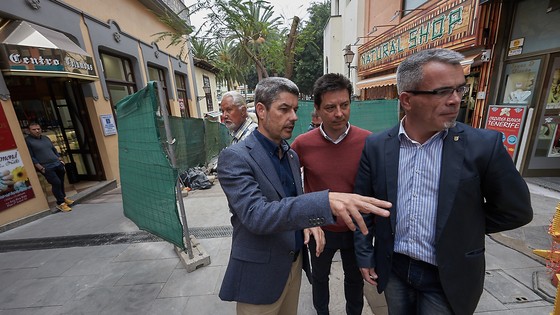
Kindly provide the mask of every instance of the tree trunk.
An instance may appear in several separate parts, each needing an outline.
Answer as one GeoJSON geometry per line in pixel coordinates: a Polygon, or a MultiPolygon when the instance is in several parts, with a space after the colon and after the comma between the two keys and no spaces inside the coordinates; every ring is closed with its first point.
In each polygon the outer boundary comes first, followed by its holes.
{"type": "Polygon", "coordinates": [[[260,69],[262,75],[259,75],[259,82],[263,77],[265,78],[269,77],[268,73],[265,66],[264,65],[259,59],[249,48],[246,41],[240,43],[240,45],[245,52],[249,57],[255,63],[257,72],[258,74],[260,69]]]}
{"type": "Polygon", "coordinates": [[[286,60],[285,65],[285,78],[291,79],[293,75],[294,69],[295,46],[297,39],[297,27],[300,21],[299,17],[294,16],[290,31],[288,37],[286,44],[285,51],[286,60]]]}

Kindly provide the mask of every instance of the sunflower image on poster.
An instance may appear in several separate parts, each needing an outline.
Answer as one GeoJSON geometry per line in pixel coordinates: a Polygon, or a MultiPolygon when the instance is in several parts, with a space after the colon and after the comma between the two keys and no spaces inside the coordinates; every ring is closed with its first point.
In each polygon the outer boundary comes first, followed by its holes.
{"type": "Polygon", "coordinates": [[[21,160],[18,149],[0,152],[0,211],[6,209],[35,197],[34,195],[27,172],[21,160]]]}

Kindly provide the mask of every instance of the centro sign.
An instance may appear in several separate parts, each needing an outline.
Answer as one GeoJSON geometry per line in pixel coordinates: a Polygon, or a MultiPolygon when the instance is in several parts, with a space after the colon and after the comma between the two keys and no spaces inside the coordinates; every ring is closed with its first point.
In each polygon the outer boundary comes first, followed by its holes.
{"type": "Polygon", "coordinates": [[[21,74],[26,72],[31,73],[43,73],[47,72],[65,74],[69,76],[90,79],[96,79],[96,73],[93,63],[93,58],[87,55],[61,49],[14,45],[6,45],[0,46],[0,66],[3,71],[16,71],[21,74]]]}
{"type": "Polygon", "coordinates": [[[60,61],[57,59],[44,58],[41,56],[37,57],[39,58],[28,57],[24,57],[22,58],[20,54],[15,53],[9,55],[9,59],[11,63],[18,64],[22,64],[43,65],[52,65],[56,66],[60,65],[60,61]]]}

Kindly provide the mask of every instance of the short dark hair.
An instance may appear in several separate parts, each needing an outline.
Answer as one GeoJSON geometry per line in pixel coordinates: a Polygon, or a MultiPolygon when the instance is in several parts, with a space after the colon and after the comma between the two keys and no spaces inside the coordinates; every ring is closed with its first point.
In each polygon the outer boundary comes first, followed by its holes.
{"type": "Polygon", "coordinates": [[[317,108],[319,108],[322,101],[323,94],[330,91],[347,90],[350,100],[353,93],[353,88],[350,80],[341,74],[335,73],[329,73],[320,77],[314,84],[313,92],[314,98],[314,103],[317,108]]]}
{"type": "Polygon", "coordinates": [[[268,111],[272,104],[278,97],[281,92],[287,92],[299,97],[299,90],[296,84],[290,80],[286,78],[280,77],[269,77],[260,81],[257,85],[255,89],[255,97],[254,102],[255,106],[259,102],[263,104],[268,111]]]}
{"type": "Polygon", "coordinates": [[[33,121],[29,123],[28,126],[29,127],[34,126],[32,125],[36,125],[40,127],[42,126],[37,122],[33,121]]]}

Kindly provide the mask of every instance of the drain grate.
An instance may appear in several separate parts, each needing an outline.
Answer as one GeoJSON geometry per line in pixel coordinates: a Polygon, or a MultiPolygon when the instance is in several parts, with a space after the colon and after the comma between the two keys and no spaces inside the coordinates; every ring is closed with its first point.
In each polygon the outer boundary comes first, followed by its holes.
{"type": "MultiPolygon", "coordinates": [[[[94,234],[53,237],[6,240],[0,241],[0,252],[25,251],[60,248],[96,246],[118,244],[150,242],[158,242],[164,240],[154,235],[144,231],[138,231],[136,232],[124,232],[116,233],[94,234]]],[[[228,237],[232,235],[232,226],[218,226],[216,227],[195,227],[189,229],[190,234],[200,239],[228,237]]]]}
{"type": "Polygon", "coordinates": [[[232,236],[233,229],[232,226],[217,226],[215,227],[195,227],[189,229],[190,234],[194,235],[197,239],[216,238],[228,237],[232,236]]]}

